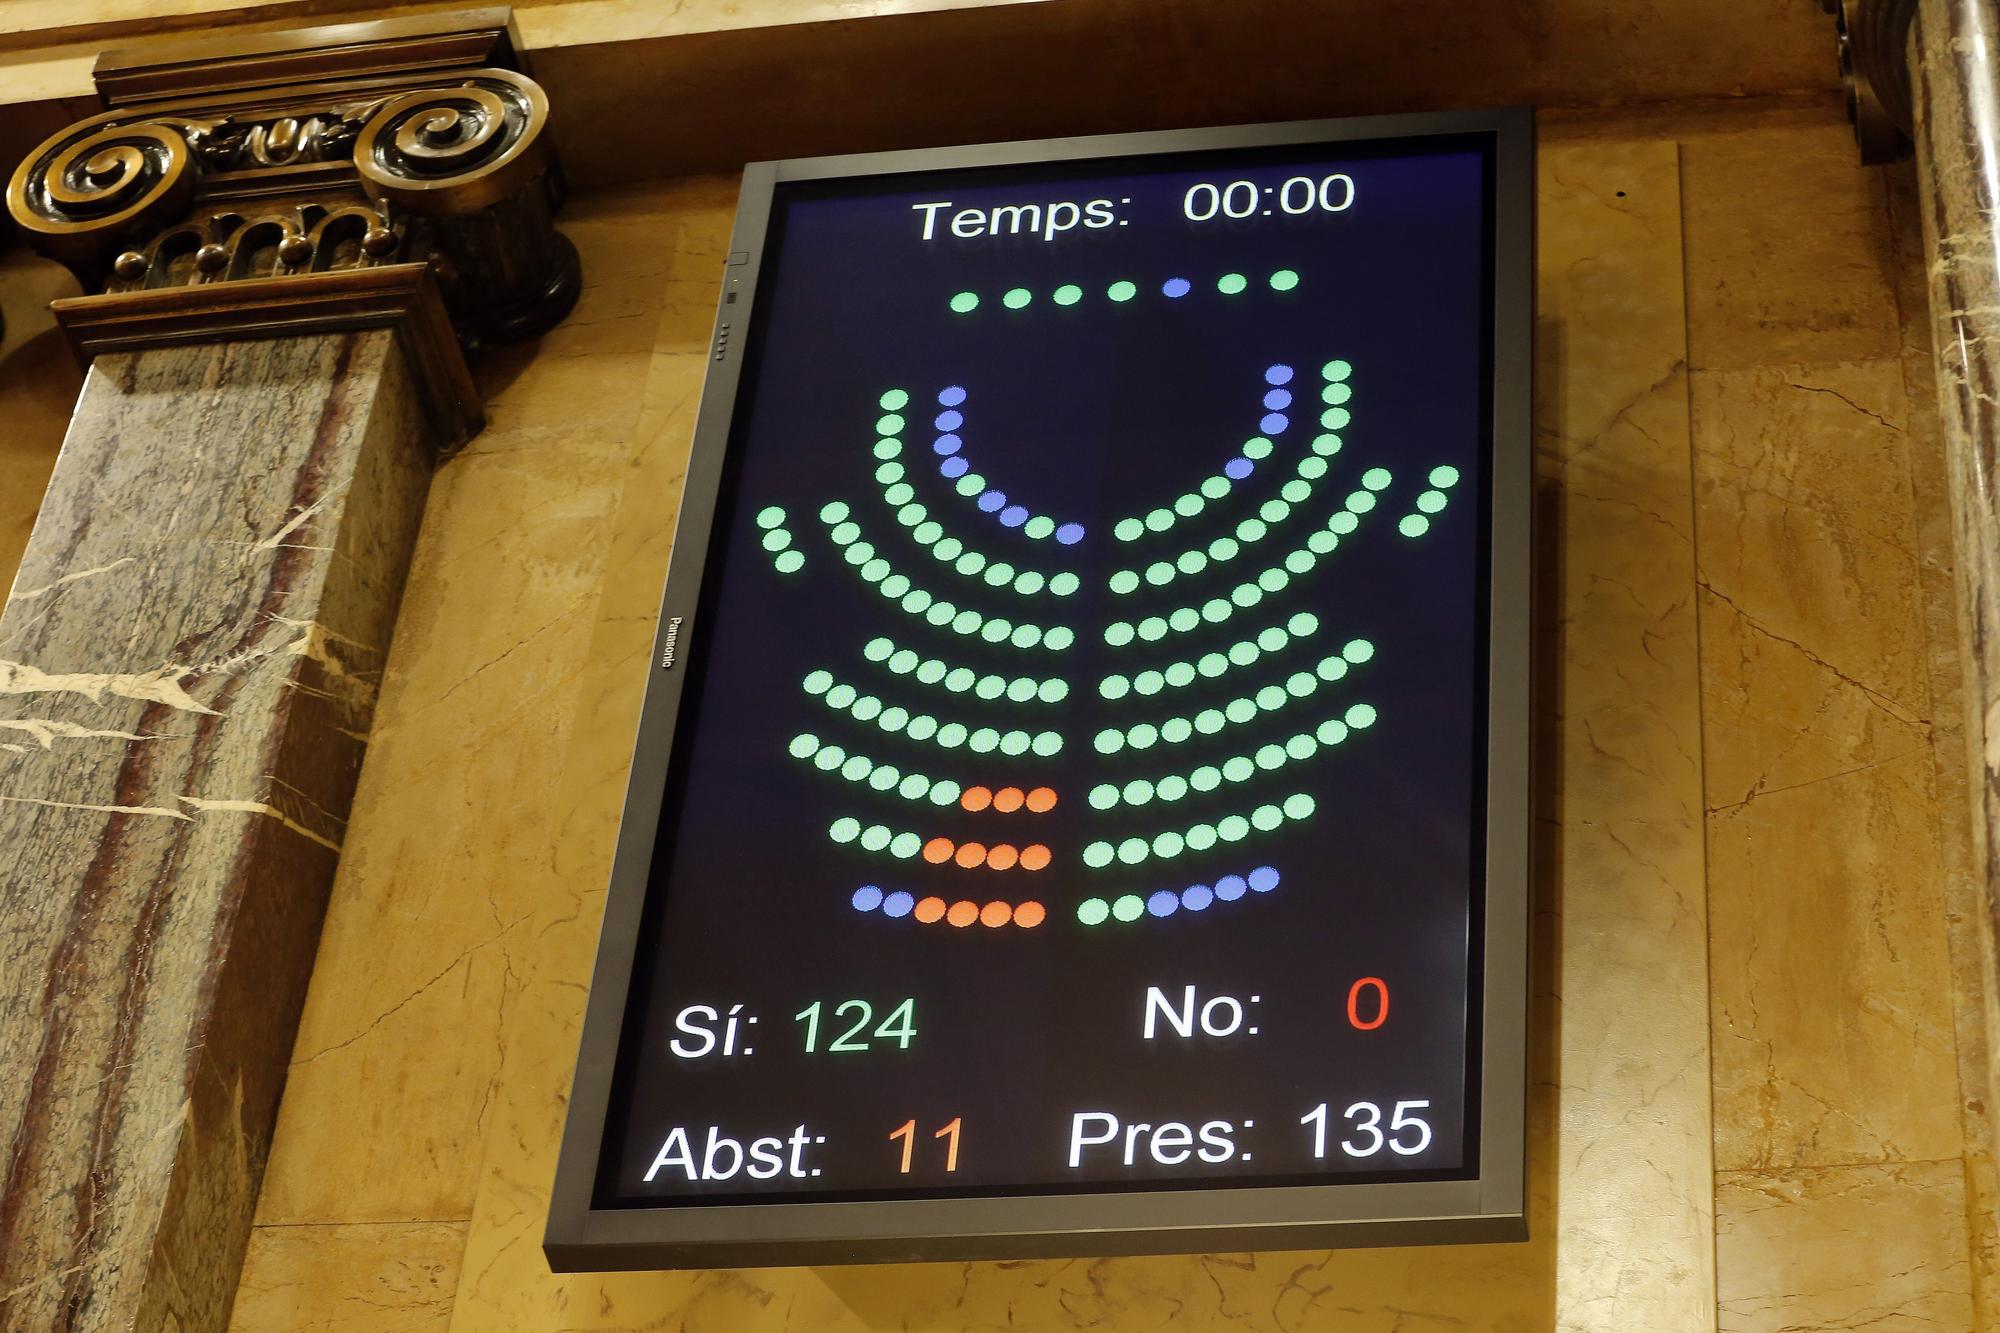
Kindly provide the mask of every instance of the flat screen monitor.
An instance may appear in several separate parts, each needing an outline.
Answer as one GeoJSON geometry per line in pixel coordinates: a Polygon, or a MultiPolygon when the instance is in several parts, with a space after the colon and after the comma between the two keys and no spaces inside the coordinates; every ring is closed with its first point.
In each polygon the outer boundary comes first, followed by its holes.
{"type": "Polygon", "coordinates": [[[1503,111],[1146,134],[760,164],[746,170],[650,675],[546,1246],[557,1268],[670,1267],[1261,1248],[1518,1237],[1522,1232],[1528,790],[1532,118],[1503,111]]]}

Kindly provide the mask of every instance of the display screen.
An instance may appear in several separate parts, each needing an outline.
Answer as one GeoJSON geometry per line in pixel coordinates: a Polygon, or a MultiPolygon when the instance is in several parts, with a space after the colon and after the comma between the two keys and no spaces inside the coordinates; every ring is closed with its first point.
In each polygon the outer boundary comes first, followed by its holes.
{"type": "Polygon", "coordinates": [[[1485,871],[1488,500],[1492,443],[1493,142],[1470,136],[1274,147],[780,183],[756,271],[753,317],[732,323],[743,360],[697,610],[667,629],[667,659],[686,673],[595,1181],[597,1208],[1471,1178],[1478,1174],[1479,970],[1485,871]]]}

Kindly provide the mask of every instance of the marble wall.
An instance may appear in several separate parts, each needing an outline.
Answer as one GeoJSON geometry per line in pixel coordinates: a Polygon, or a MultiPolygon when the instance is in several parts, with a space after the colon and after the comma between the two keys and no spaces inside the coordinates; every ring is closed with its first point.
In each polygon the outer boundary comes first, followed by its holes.
{"type": "MultiPolygon", "coordinates": [[[[541,1216],[731,209],[733,182],[706,178],[582,195],[566,221],[590,284],[574,316],[534,346],[497,352],[480,367],[492,425],[437,475],[384,684],[234,1320],[238,1332],[666,1328],[696,1333],[1021,1327],[1156,1330],[1990,1328],[1995,1315],[1992,1164],[1978,1069],[1985,1063],[1960,746],[1956,609],[1909,179],[1859,167],[1837,102],[1811,98],[1544,121],[1540,446],[1546,639],[1561,664],[1545,700],[1548,779],[1536,1059],[1535,1241],[1525,1246],[550,1279],[537,1251],[541,1216]]],[[[0,561],[18,486],[48,459],[29,431],[0,431],[0,561]]],[[[0,411],[51,395],[0,349],[0,411]]],[[[0,298],[17,302],[21,278],[0,270],[0,298]]]]}

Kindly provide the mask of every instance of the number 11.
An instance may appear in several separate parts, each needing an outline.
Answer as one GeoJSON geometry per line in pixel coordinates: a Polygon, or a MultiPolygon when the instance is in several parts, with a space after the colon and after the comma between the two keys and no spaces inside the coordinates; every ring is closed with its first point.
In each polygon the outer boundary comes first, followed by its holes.
{"type": "MultiPolygon", "coordinates": [[[[899,1170],[905,1174],[911,1172],[917,1124],[914,1117],[888,1135],[891,1141],[902,1140],[902,1152],[899,1170]]],[[[934,1134],[934,1138],[949,1138],[945,1168],[947,1172],[956,1172],[962,1117],[956,1117],[934,1134]]]]}

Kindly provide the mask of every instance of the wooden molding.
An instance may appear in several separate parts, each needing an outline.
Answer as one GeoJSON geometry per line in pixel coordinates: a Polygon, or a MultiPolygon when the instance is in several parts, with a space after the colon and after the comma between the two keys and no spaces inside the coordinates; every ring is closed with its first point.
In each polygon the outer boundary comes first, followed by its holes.
{"type": "Polygon", "coordinates": [[[396,328],[438,433],[448,448],[474,436],[485,422],[477,392],[429,264],[405,263],[333,272],[59,299],[51,305],[58,325],[83,365],[103,353],[196,343],[279,337],[383,327],[396,328]]]}

